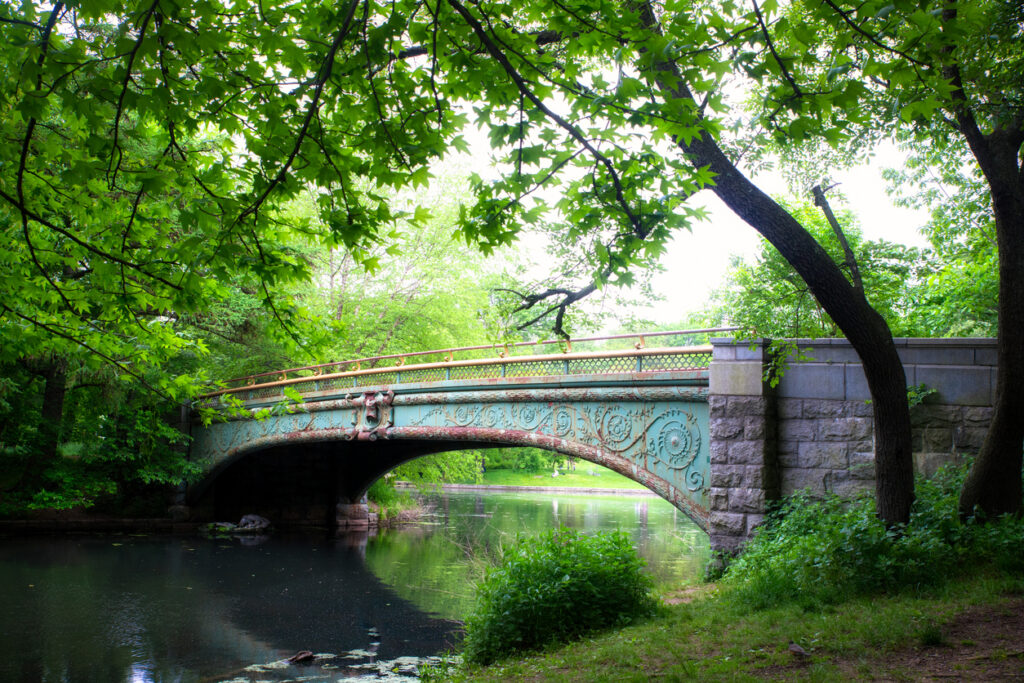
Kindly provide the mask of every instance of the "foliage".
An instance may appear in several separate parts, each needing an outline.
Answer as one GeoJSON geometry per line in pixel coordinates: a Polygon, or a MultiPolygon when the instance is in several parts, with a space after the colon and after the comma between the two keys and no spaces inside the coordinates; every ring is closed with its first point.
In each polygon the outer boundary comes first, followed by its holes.
{"type": "MultiPolygon", "coordinates": [[[[97,503],[107,511],[130,515],[163,516],[169,487],[194,479],[199,466],[187,460],[183,447],[186,437],[169,423],[166,413],[175,411],[177,406],[155,406],[147,394],[111,396],[107,386],[81,388],[72,392],[66,406],[62,442],[55,458],[43,458],[31,439],[25,440],[17,447],[6,446],[0,456],[0,516],[19,514],[29,510],[89,507],[97,503]],[[156,506],[142,503],[146,497],[156,506]]],[[[15,428],[27,432],[29,436],[37,432],[38,413],[31,411],[31,402],[28,412],[13,421],[15,428]]],[[[29,389],[27,401],[37,400],[29,389]]]]}
{"type": "Polygon", "coordinates": [[[401,480],[410,482],[417,486],[422,492],[435,487],[442,482],[460,482],[477,483],[480,479],[480,452],[472,450],[459,450],[424,456],[399,466],[394,471],[394,480],[401,480]]]}
{"type": "Polygon", "coordinates": [[[961,678],[984,680],[1012,678],[1020,666],[1015,657],[1003,657],[1006,642],[1014,642],[1015,626],[1006,622],[1007,604],[1019,602],[1024,584],[1017,575],[991,576],[987,571],[955,578],[944,587],[912,593],[874,594],[809,612],[798,604],[784,604],[768,610],[752,610],[729,599],[726,593],[713,587],[690,587],[681,593],[682,601],[665,607],[654,617],[622,629],[610,631],[539,653],[507,659],[484,668],[448,662],[446,669],[435,670],[433,680],[479,683],[504,683],[511,680],[538,681],[762,681],[766,679],[806,681],[873,680],[912,680],[926,671],[955,670],[961,678]],[[921,641],[938,627],[954,647],[921,652],[921,641]],[[795,662],[786,645],[792,639],[812,654],[807,661],[795,662]],[[979,635],[964,636],[964,619],[977,625],[979,635]],[[923,654],[929,662],[927,670],[919,668],[923,654]],[[1000,662],[999,674],[993,674],[993,663],[1000,662]]]}
{"type": "Polygon", "coordinates": [[[763,150],[756,142],[774,138],[778,149],[808,140],[837,147],[849,155],[863,154],[880,140],[895,139],[927,150],[912,155],[911,169],[903,176],[925,190],[917,196],[931,202],[936,192],[955,194],[948,210],[935,212],[932,235],[957,254],[958,263],[937,273],[924,321],[949,333],[997,329],[1000,358],[994,418],[962,491],[961,514],[967,516],[979,505],[992,514],[1021,511],[1024,428],[1024,405],[1016,400],[1014,388],[1024,382],[1024,365],[1017,352],[1024,342],[1024,307],[1010,294],[1024,287],[1024,187],[1020,182],[1024,127],[1024,55],[1019,48],[1024,24],[1024,5],[1004,0],[895,2],[872,0],[859,3],[805,1],[763,4],[772,29],[759,17],[758,46],[750,73],[765,84],[758,100],[758,118],[764,129],[747,143],[763,150]],[[966,307],[959,311],[959,284],[966,294],[966,307]],[[933,175],[938,181],[921,181],[923,175],[933,175]]]}
{"type": "MultiPolygon", "coordinates": [[[[841,335],[840,331],[794,268],[766,241],[762,239],[760,251],[752,263],[735,257],[723,285],[713,293],[708,316],[710,325],[734,324],[742,326],[755,336],[810,338],[841,335]]],[[[864,240],[853,214],[843,209],[837,217],[857,260],[867,298],[888,323],[894,334],[905,336],[928,336],[929,330],[913,327],[911,312],[916,305],[922,279],[928,276],[930,255],[917,249],[881,240],[873,241],[864,240]]],[[[850,277],[840,242],[820,210],[811,204],[780,200],[781,204],[810,232],[834,262],[850,277]]]]}
{"type": "Polygon", "coordinates": [[[928,387],[924,382],[916,385],[909,385],[907,389],[908,405],[913,408],[926,402],[929,396],[936,395],[938,390],[928,387]]]}
{"type": "MultiPolygon", "coordinates": [[[[497,166],[472,177],[472,203],[458,211],[457,234],[487,252],[512,242],[525,226],[547,222],[563,248],[577,250],[583,265],[567,275],[572,284],[521,295],[521,305],[562,332],[565,308],[608,284],[630,284],[639,268],[656,263],[673,231],[703,216],[687,199],[709,187],[781,249],[859,348],[884,346],[890,333],[793,216],[753,188],[735,165],[747,150],[735,131],[751,128],[783,145],[817,136],[833,144],[870,144],[900,126],[929,135],[929,123],[954,120],[976,149],[1019,136],[1020,87],[1019,8],[1004,2],[713,2],[692,4],[577,0],[527,3],[399,0],[391,3],[268,0],[255,3],[114,0],[100,4],[0,4],[0,115],[5,133],[0,142],[0,254],[5,300],[0,306],[4,351],[17,358],[34,346],[65,355],[75,347],[135,378],[183,349],[201,351],[199,342],[162,323],[179,315],[201,313],[241,275],[277,324],[290,325],[298,306],[277,287],[310,277],[311,265],[294,243],[297,236],[346,251],[355,261],[374,266],[373,247],[392,240],[399,218],[420,227],[428,215],[396,206],[391,192],[427,187],[433,165],[447,154],[468,149],[462,131],[472,116],[489,137],[497,166]],[[737,120],[726,96],[739,80],[763,84],[763,104],[751,122],[737,120]],[[289,216],[287,202],[311,191],[317,221],[289,216]],[[588,285],[574,284],[579,273],[588,271],[588,285]]],[[[872,381],[880,407],[878,460],[883,476],[908,469],[909,419],[894,388],[872,381]]],[[[909,506],[910,482],[895,475],[899,500],[880,501],[882,514],[903,519],[909,506]]],[[[895,378],[899,360],[892,349],[865,362],[867,372],[895,378]]],[[[192,381],[158,375],[156,390],[185,395],[192,381]]],[[[1019,141],[1007,158],[1016,178],[1019,141]]]]}
{"type": "Polygon", "coordinates": [[[416,502],[408,491],[395,489],[391,479],[387,477],[382,477],[373,483],[366,493],[368,499],[378,506],[378,513],[382,521],[394,516],[402,511],[417,506],[416,502]]]}
{"type": "Polygon", "coordinates": [[[584,536],[573,530],[560,527],[537,538],[519,538],[513,547],[506,549],[501,565],[490,570],[478,588],[475,610],[466,621],[465,658],[468,662],[485,664],[518,651],[535,649],[552,643],[570,640],[595,630],[627,624],[638,617],[651,614],[655,604],[650,593],[651,581],[642,571],[643,563],[623,532],[600,533],[593,536],[584,536]]]}
{"type": "Polygon", "coordinates": [[[934,270],[919,291],[918,299],[911,313],[918,323],[939,336],[995,336],[997,332],[997,309],[999,278],[996,231],[988,188],[980,169],[972,163],[965,142],[939,136],[930,144],[920,144],[908,135],[902,144],[907,156],[904,167],[885,171],[898,202],[906,206],[931,209],[931,219],[921,229],[931,242],[935,260],[934,270]]]}
{"type": "Polygon", "coordinates": [[[489,449],[483,452],[486,468],[490,470],[499,469],[511,469],[532,472],[550,471],[566,458],[563,454],[536,448],[499,448],[497,449],[489,449]]]}
{"type": "Polygon", "coordinates": [[[915,589],[945,582],[964,568],[989,563],[1009,569],[1021,566],[1024,559],[1024,522],[1008,516],[990,525],[979,524],[977,519],[960,522],[957,509],[957,494],[967,468],[946,468],[932,479],[918,481],[916,502],[908,525],[888,529],[877,516],[872,500],[864,498],[849,502],[833,495],[819,500],[800,492],[782,502],[768,517],[764,525],[727,570],[723,580],[734,600],[755,610],[791,602],[809,607],[846,600],[859,595],[915,589]]]}

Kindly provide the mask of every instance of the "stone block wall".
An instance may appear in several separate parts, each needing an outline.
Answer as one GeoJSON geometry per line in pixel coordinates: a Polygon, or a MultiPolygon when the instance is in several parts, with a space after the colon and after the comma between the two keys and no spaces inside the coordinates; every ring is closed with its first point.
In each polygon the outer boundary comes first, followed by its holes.
{"type": "Polygon", "coordinates": [[[754,348],[727,343],[714,344],[714,360],[710,368],[709,407],[711,486],[709,501],[709,532],[713,549],[728,552],[738,549],[764,517],[766,502],[779,496],[776,445],[775,402],[769,386],[761,380],[768,347],[763,343],[754,348]]]}
{"type": "MultiPolygon", "coordinates": [[[[801,488],[848,495],[862,489],[874,489],[873,424],[870,396],[859,358],[845,339],[796,340],[800,353],[809,359],[789,364],[776,390],[778,406],[778,452],[781,471],[780,490],[783,496],[801,488]]],[[[929,476],[941,466],[977,452],[990,421],[995,388],[995,339],[896,339],[909,386],[924,384],[926,389],[935,391],[911,410],[915,470],[929,476]]]]}
{"type": "MultiPolygon", "coordinates": [[[[869,394],[859,358],[845,339],[796,340],[801,361],[791,361],[777,387],[768,387],[762,380],[768,357],[768,341],[736,342],[730,339],[714,339],[709,391],[711,451],[710,534],[713,549],[731,552],[743,543],[763,517],[766,501],[806,488],[816,492],[849,495],[874,488],[873,419],[869,394]]],[[[996,351],[994,339],[896,339],[909,385],[922,385],[935,392],[911,410],[915,469],[928,477],[941,466],[977,452],[991,418],[994,397],[996,351]]]]}

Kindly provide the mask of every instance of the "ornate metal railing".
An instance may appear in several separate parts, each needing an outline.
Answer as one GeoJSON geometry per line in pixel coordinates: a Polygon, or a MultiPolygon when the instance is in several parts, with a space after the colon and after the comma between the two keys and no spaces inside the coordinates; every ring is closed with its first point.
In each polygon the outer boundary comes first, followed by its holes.
{"type": "Polygon", "coordinates": [[[711,347],[707,345],[647,347],[647,339],[673,337],[684,339],[711,333],[732,331],[737,328],[713,328],[698,330],[667,331],[497,345],[473,346],[370,357],[294,368],[226,380],[222,388],[203,395],[204,400],[230,394],[244,401],[282,397],[287,386],[301,394],[357,390],[361,387],[410,383],[453,380],[692,370],[707,369],[711,359],[711,347]],[[539,347],[550,352],[518,356],[514,352],[525,347],[539,347]],[[579,346],[597,343],[611,348],[592,351],[578,351],[579,346]],[[425,362],[409,364],[409,358],[425,362]]]}

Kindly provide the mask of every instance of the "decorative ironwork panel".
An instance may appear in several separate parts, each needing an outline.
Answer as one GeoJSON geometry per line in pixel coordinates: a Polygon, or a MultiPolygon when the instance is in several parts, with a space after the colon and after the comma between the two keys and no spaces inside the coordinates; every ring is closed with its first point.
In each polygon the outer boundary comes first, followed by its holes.
{"type": "Polygon", "coordinates": [[[615,357],[611,358],[590,358],[570,360],[568,374],[591,374],[632,372],[637,370],[637,359],[633,357],[615,357]]]}
{"type": "Polygon", "coordinates": [[[647,356],[643,357],[641,367],[643,371],[683,370],[707,368],[710,364],[711,354],[671,354],[667,355],[647,356]]]}
{"type": "Polygon", "coordinates": [[[454,380],[459,379],[480,379],[501,377],[501,365],[482,365],[480,366],[459,366],[450,368],[450,379],[454,380]]]}
{"type": "Polygon", "coordinates": [[[559,359],[554,359],[550,361],[520,362],[511,362],[506,366],[505,377],[519,377],[542,376],[560,375],[565,374],[565,369],[566,361],[559,359]]]}
{"type": "Polygon", "coordinates": [[[282,386],[271,386],[262,388],[254,389],[248,392],[246,400],[264,399],[278,397],[282,395],[282,386]]]}
{"type": "Polygon", "coordinates": [[[361,375],[355,377],[356,386],[372,386],[396,384],[398,377],[398,373],[394,371],[390,372],[385,372],[377,374],[361,375]]]}
{"type": "Polygon", "coordinates": [[[707,510],[710,479],[708,408],[705,402],[649,401],[627,402],[591,400],[587,401],[527,401],[401,406],[395,410],[395,433],[408,428],[440,437],[458,438],[464,432],[493,434],[499,440],[504,436],[514,442],[518,435],[531,434],[550,439],[566,452],[588,447],[634,464],[638,470],[657,477],[679,491],[699,510],[707,510]]]}
{"type": "Polygon", "coordinates": [[[407,382],[411,383],[416,382],[441,381],[446,380],[446,372],[445,368],[437,367],[439,368],[429,368],[417,370],[401,371],[401,379],[403,383],[407,382]]]}
{"type": "MultiPolygon", "coordinates": [[[[322,391],[344,389],[349,389],[354,386],[353,377],[339,377],[337,378],[329,378],[316,381],[316,391],[322,391]]],[[[313,383],[304,383],[300,389],[303,393],[314,390],[313,383]]]]}

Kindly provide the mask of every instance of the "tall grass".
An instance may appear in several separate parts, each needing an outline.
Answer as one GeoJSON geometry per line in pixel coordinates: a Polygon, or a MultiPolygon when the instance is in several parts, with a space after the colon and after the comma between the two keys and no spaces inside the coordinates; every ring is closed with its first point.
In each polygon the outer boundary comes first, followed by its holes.
{"type": "Polygon", "coordinates": [[[1010,572],[1024,571],[1024,520],[1009,517],[993,520],[970,519],[961,523],[957,510],[957,495],[967,468],[946,468],[934,478],[917,482],[917,497],[909,524],[889,530],[877,517],[873,499],[865,497],[851,501],[832,496],[817,500],[802,492],[782,501],[738,558],[728,568],[722,581],[732,598],[755,610],[785,603],[796,603],[808,607],[837,602],[864,594],[910,590],[937,585],[959,573],[989,568],[1010,572]]]}

